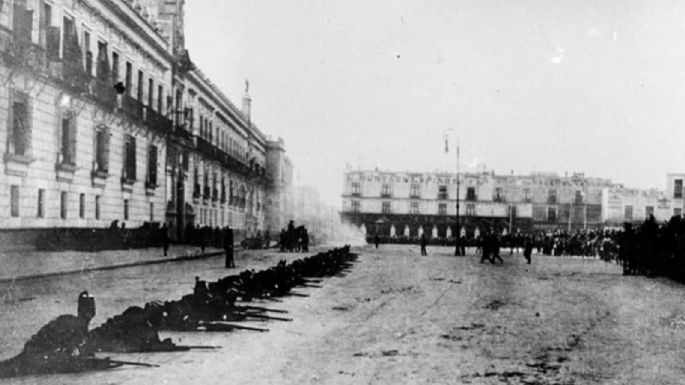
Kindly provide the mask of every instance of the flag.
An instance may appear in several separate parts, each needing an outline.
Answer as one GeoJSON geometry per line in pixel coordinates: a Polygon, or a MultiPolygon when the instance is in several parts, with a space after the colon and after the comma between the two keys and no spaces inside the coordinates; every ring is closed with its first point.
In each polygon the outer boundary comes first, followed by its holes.
{"type": "Polygon", "coordinates": [[[445,153],[448,153],[449,152],[448,143],[448,139],[446,135],[445,138],[445,153]]]}

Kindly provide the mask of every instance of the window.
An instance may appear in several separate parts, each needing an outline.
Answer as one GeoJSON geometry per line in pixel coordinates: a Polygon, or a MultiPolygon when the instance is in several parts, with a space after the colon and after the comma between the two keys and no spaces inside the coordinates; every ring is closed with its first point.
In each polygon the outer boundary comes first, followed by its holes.
{"type": "Polygon", "coordinates": [[[95,198],[95,219],[99,220],[101,217],[101,197],[100,195],[96,195],[95,198]]]}
{"type": "Polygon", "coordinates": [[[504,201],[503,190],[501,187],[496,187],[494,192],[493,195],[493,201],[496,202],[502,202],[504,201]]]}
{"type": "Polygon", "coordinates": [[[164,111],[163,110],[163,87],[162,85],[158,85],[157,96],[157,110],[160,114],[165,115],[166,115],[164,111]]]}
{"type": "Polygon", "coordinates": [[[41,10],[39,23],[40,37],[40,45],[47,48],[46,44],[47,35],[46,37],[47,29],[52,25],[52,10],[51,5],[46,3],[45,1],[41,1],[41,10]]]}
{"type": "Polygon", "coordinates": [[[95,171],[107,174],[108,170],[109,148],[109,131],[103,126],[96,128],[95,137],[95,171]]]}
{"type": "Polygon", "coordinates": [[[90,34],[88,31],[84,31],[83,38],[84,57],[85,69],[87,74],[92,76],[93,72],[93,54],[91,50],[90,43],[90,34]]]}
{"type": "Polygon", "coordinates": [[[154,81],[151,77],[148,80],[148,101],[147,105],[149,109],[153,109],[155,108],[154,103],[154,81]]]}
{"type": "Polygon", "coordinates": [[[86,194],[82,193],[79,196],[79,218],[84,219],[85,217],[85,195],[86,194]]]}
{"type": "Polygon", "coordinates": [[[467,203],[466,206],[466,216],[475,216],[475,204],[473,203],[467,203]]]}
{"type": "Polygon", "coordinates": [[[438,189],[438,199],[444,200],[448,199],[448,197],[447,186],[443,185],[440,185],[438,189]]]}
{"type": "Polygon", "coordinates": [[[681,179],[675,179],[674,182],[674,199],[682,199],[683,195],[683,180],[681,179]]]}
{"type": "Polygon", "coordinates": [[[100,82],[104,83],[108,86],[109,81],[111,77],[111,72],[109,60],[108,49],[108,45],[106,42],[98,41],[97,45],[98,49],[97,57],[96,70],[96,74],[97,78],[100,82]]]}
{"type": "Polygon", "coordinates": [[[157,171],[158,167],[157,163],[158,151],[156,145],[150,145],[148,148],[148,154],[147,177],[147,186],[153,188],[157,186],[157,171]]]}
{"type": "Polygon", "coordinates": [[[654,207],[652,206],[646,206],[645,209],[645,217],[648,218],[652,215],[654,214],[654,207]]]}
{"type": "Polygon", "coordinates": [[[125,89],[126,95],[131,96],[132,94],[132,65],[130,62],[126,62],[125,86],[125,89]]]}
{"type": "Polygon", "coordinates": [[[475,187],[467,187],[467,191],[466,200],[473,201],[474,201],[477,199],[476,194],[475,187]]]}
{"type": "Polygon", "coordinates": [[[134,137],[130,135],[125,135],[124,161],[124,173],[123,177],[125,181],[131,182],[136,180],[136,142],[134,137]]]}
{"type": "Polygon", "coordinates": [[[119,55],[117,52],[113,52],[112,55],[112,76],[113,84],[117,84],[119,81],[119,55]]]}
{"type": "Polygon", "coordinates": [[[548,203],[551,204],[556,204],[557,200],[557,193],[556,189],[549,189],[548,192],[548,203]]]}
{"type": "Polygon", "coordinates": [[[386,197],[390,197],[391,193],[390,186],[389,184],[383,184],[382,187],[381,192],[381,196],[386,197]]]}
{"type": "Polygon", "coordinates": [[[352,186],[352,194],[358,195],[359,193],[360,195],[360,183],[358,182],[353,182],[351,188],[352,186]]]}
{"type": "Polygon", "coordinates": [[[550,222],[556,222],[557,215],[555,207],[548,207],[547,214],[547,220],[550,222]]]}
{"type": "Polygon", "coordinates": [[[11,217],[19,217],[20,213],[20,191],[18,185],[10,185],[10,213],[11,217]]]}
{"type": "Polygon", "coordinates": [[[391,206],[389,201],[385,201],[383,202],[382,203],[382,213],[390,213],[391,211],[391,206]]]}
{"type": "Polygon", "coordinates": [[[419,212],[419,203],[417,202],[411,202],[410,205],[410,214],[418,214],[419,212]]]}
{"type": "Polygon", "coordinates": [[[60,216],[63,220],[67,218],[68,203],[68,197],[67,192],[63,191],[60,194],[60,216]]]}
{"type": "Polygon", "coordinates": [[[140,70],[138,71],[137,84],[137,100],[141,103],[143,102],[144,92],[143,84],[144,76],[143,72],[140,70]]]}
{"type": "Polygon", "coordinates": [[[124,220],[129,220],[129,201],[130,200],[126,199],[124,201],[124,220]]]}
{"type": "Polygon", "coordinates": [[[63,113],[61,128],[61,139],[60,164],[67,165],[75,165],[76,148],[76,118],[69,112],[63,113]]]}
{"type": "Polygon", "coordinates": [[[632,221],[633,219],[633,206],[631,205],[626,205],[624,209],[624,215],[625,221],[632,221]]]}
{"type": "Polygon", "coordinates": [[[447,213],[447,205],[444,203],[440,203],[438,206],[438,215],[446,215],[447,213]]]}
{"type": "Polygon", "coordinates": [[[530,188],[525,188],[523,192],[524,194],[524,202],[528,203],[531,202],[530,192],[531,194],[530,188]]]}
{"type": "Polygon", "coordinates": [[[37,217],[40,218],[44,218],[45,216],[45,189],[38,189],[37,206],[37,217]]]}
{"type": "Polygon", "coordinates": [[[578,204],[582,204],[583,202],[583,195],[584,195],[582,191],[580,190],[576,190],[575,193],[575,203],[578,204]]]}
{"type": "Polygon", "coordinates": [[[150,202],[149,205],[149,220],[150,222],[154,222],[154,202],[150,202]]]}
{"type": "Polygon", "coordinates": [[[415,198],[421,197],[420,196],[420,185],[418,184],[412,184],[410,188],[410,197],[415,198]]]}
{"type": "Polygon", "coordinates": [[[11,117],[12,125],[10,135],[8,136],[9,142],[8,148],[10,154],[27,156],[29,151],[29,146],[31,139],[31,129],[29,115],[29,100],[27,95],[16,90],[13,94],[12,109],[11,108],[12,119],[11,117]]]}
{"type": "Polygon", "coordinates": [[[674,216],[681,216],[682,214],[682,208],[674,208],[674,216]]]}
{"type": "MultiPolygon", "coordinates": [[[[194,170],[194,176],[193,178],[194,182],[193,197],[198,198],[201,194],[200,190],[199,177],[199,172],[197,167],[195,167],[194,170]]],[[[231,198],[232,196],[232,183],[231,181],[231,198]]]]}
{"type": "Polygon", "coordinates": [[[39,22],[39,44],[46,49],[47,58],[51,60],[56,60],[59,58],[60,42],[60,30],[56,27],[52,27],[52,10],[51,5],[41,0],[41,12],[39,22]]]}

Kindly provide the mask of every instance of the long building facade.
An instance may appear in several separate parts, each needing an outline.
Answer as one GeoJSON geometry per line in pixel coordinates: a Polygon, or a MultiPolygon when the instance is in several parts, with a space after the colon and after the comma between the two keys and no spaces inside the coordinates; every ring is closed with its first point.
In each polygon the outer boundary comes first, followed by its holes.
{"type": "MultiPolygon", "coordinates": [[[[0,3],[0,122],[0,143],[4,144],[0,183],[0,229],[17,234],[39,234],[41,230],[56,228],[103,228],[115,223],[132,229],[148,223],[168,223],[174,239],[182,242],[187,226],[232,227],[244,235],[264,229],[267,223],[265,202],[273,187],[267,169],[268,146],[266,137],[252,121],[250,92],[247,86],[241,109],[237,108],[190,59],[184,43],[183,0],[11,0],[0,3]]],[[[286,151],[282,142],[279,151],[286,151]]]]}
{"type": "Polygon", "coordinates": [[[562,176],[552,173],[533,173],[529,175],[497,175],[493,172],[467,173],[459,175],[459,222],[457,226],[457,175],[446,173],[415,173],[369,170],[347,170],[343,176],[343,198],[342,220],[353,224],[369,234],[415,237],[425,232],[434,237],[451,238],[457,230],[464,231],[470,236],[487,228],[510,232],[538,230],[595,228],[610,225],[619,225],[626,221],[644,220],[645,215],[654,214],[658,220],[668,220],[672,215],[682,215],[682,175],[669,173],[668,180],[669,192],[661,193],[627,189],[606,179],[588,177],[580,173],[562,176]],[[631,194],[645,197],[637,203],[630,200],[631,194]],[[633,215],[633,208],[641,213],[633,215]]]}

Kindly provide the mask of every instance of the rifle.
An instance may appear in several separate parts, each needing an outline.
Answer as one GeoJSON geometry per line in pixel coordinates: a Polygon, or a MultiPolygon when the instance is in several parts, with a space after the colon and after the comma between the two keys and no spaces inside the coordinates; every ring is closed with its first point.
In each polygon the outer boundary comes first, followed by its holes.
{"type": "Polygon", "coordinates": [[[191,349],[204,349],[209,350],[218,349],[222,349],[222,346],[213,346],[195,345],[189,345],[187,346],[178,346],[181,347],[191,349]]]}
{"type": "Polygon", "coordinates": [[[309,295],[307,294],[298,293],[294,292],[289,292],[283,295],[287,295],[301,297],[309,297],[309,295]]]}
{"type": "Polygon", "coordinates": [[[324,286],[313,284],[303,283],[299,283],[295,285],[301,287],[317,288],[321,288],[324,286]]]}
{"type": "Polygon", "coordinates": [[[273,317],[265,315],[257,314],[248,314],[250,313],[244,315],[247,317],[257,318],[260,319],[269,320],[288,321],[288,322],[294,320],[290,318],[273,317]]]}
{"type": "Polygon", "coordinates": [[[275,302],[282,302],[282,300],[266,296],[264,296],[258,293],[253,293],[245,291],[238,291],[238,293],[241,297],[241,298],[245,295],[246,295],[251,298],[253,298],[267,300],[275,302]]]}
{"type": "Polygon", "coordinates": [[[256,310],[265,312],[282,313],[289,313],[287,310],[273,309],[256,306],[251,306],[248,305],[244,306],[235,306],[239,309],[252,310],[256,310]]]}
{"type": "Polygon", "coordinates": [[[262,332],[268,332],[270,329],[258,328],[251,327],[227,323],[220,321],[213,321],[209,322],[201,321],[197,324],[204,329],[209,332],[214,331],[218,331],[229,332],[235,329],[242,330],[248,330],[262,332]]]}
{"type": "MultiPolygon", "coordinates": [[[[160,367],[160,365],[154,364],[145,363],[129,361],[113,360],[108,358],[104,358],[110,363],[116,365],[129,365],[133,366],[152,367],[160,367]]],[[[87,357],[83,357],[79,359],[81,359],[91,361],[100,361],[104,359],[87,357]]]]}

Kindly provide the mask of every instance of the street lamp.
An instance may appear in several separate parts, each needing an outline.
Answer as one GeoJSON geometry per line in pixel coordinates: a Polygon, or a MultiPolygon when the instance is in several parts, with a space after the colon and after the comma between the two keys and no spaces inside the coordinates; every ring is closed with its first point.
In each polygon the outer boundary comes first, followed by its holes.
{"type": "MultiPolygon", "coordinates": [[[[460,256],[461,254],[460,244],[461,240],[460,235],[461,235],[460,226],[460,213],[459,215],[460,207],[459,197],[460,189],[460,167],[459,158],[460,154],[458,137],[457,139],[456,148],[456,194],[455,198],[456,204],[456,212],[455,239],[455,256],[460,256]]],[[[452,132],[452,129],[448,129],[445,134],[445,153],[448,153],[448,133],[452,132]]]]}

